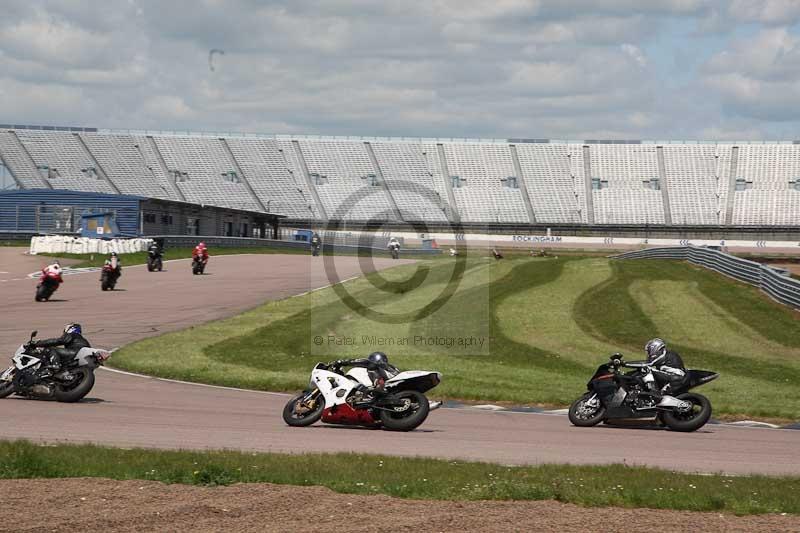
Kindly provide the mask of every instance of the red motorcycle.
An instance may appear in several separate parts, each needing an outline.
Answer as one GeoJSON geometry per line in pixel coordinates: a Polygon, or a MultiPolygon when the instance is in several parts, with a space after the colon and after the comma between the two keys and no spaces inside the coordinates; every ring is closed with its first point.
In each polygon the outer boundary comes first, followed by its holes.
{"type": "Polygon", "coordinates": [[[102,267],[101,278],[101,290],[103,291],[114,290],[116,284],[120,276],[120,269],[112,264],[107,263],[102,267]]]}
{"type": "Polygon", "coordinates": [[[63,281],[61,274],[47,269],[43,269],[36,290],[35,301],[39,302],[48,300],[58,288],[63,281]]]}
{"type": "Polygon", "coordinates": [[[209,257],[207,253],[199,253],[195,252],[192,256],[192,273],[195,275],[199,275],[203,274],[208,261],[209,257]]]}

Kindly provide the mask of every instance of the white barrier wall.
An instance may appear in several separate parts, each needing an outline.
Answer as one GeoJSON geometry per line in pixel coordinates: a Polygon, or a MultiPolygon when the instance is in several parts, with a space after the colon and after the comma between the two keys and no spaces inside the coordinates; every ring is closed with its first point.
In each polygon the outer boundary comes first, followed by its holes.
{"type": "Polygon", "coordinates": [[[89,254],[95,253],[102,254],[107,254],[113,251],[122,254],[146,251],[152,242],[152,239],[116,239],[106,240],[81,237],[77,238],[65,236],[44,236],[31,238],[30,253],[34,255],[40,253],[56,253],[89,254]]]}

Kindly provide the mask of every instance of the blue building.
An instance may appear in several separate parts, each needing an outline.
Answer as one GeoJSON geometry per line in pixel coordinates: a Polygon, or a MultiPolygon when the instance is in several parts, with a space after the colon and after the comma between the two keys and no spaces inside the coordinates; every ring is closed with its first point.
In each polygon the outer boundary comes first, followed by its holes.
{"type": "Polygon", "coordinates": [[[82,215],[90,213],[112,213],[121,235],[130,237],[153,235],[186,235],[256,237],[276,237],[281,216],[267,213],[198,205],[188,203],[126,195],[121,195],[53,189],[0,190],[0,233],[41,233],[74,234],[80,232],[82,215]]]}

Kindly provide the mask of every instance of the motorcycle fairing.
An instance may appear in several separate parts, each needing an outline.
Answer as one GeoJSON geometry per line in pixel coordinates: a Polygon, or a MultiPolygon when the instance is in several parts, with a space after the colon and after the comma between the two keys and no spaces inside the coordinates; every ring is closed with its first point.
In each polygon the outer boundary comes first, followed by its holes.
{"type": "Polygon", "coordinates": [[[397,391],[408,390],[414,390],[423,393],[437,386],[441,380],[441,373],[429,371],[419,371],[415,370],[401,372],[387,380],[385,384],[385,388],[397,391]]]}
{"type": "Polygon", "coordinates": [[[348,397],[356,386],[360,384],[359,374],[346,376],[318,368],[315,368],[312,374],[312,382],[319,390],[325,402],[322,418],[323,422],[339,424],[366,425],[376,424],[376,421],[366,409],[353,409],[346,401],[348,397]]]}
{"type": "Polygon", "coordinates": [[[25,353],[25,346],[21,345],[17,350],[12,358],[12,360],[17,370],[23,370],[32,367],[41,362],[41,358],[36,357],[25,353]]]}

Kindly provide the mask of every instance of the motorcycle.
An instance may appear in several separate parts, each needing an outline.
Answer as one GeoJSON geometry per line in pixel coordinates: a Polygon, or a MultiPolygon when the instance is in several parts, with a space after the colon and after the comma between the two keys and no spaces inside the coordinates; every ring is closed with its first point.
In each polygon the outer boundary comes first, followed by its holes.
{"type": "Polygon", "coordinates": [[[101,291],[115,290],[114,289],[120,276],[120,272],[114,263],[107,263],[102,267],[101,280],[101,291]]]}
{"type": "Polygon", "coordinates": [[[707,423],[712,413],[711,403],[705,396],[688,391],[719,377],[718,373],[701,370],[687,370],[681,383],[671,388],[668,395],[654,395],[648,388],[648,384],[655,381],[651,366],[646,362],[625,362],[620,354],[613,354],[609,363],[600,366],[587,384],[588,392],[573,402],[569,409],[569,420],[573,425],[581,427],[591,427],[601,422],[616,419],[643,418],[654,418],[660,423],[675,431],[686,432],[696,431],[707,423]],[[623,368],[634,369],[626,372],[623,368]]]}
{"type": "Polygon", "coordinates": [[[36,288],[35,301],[39,302],[46,301],[50,298],[63,282],[61,275],[48,271],[43,270],[36,288]]]}
{"type": "Polygon", "coordinates": [[[203,274],[207,263],[207,259],[203,259],[202,257],[197,255],[193,255],[192,260],[192,273],[195,275],[203,274]]]}
{"type": "Polygon", "coordinates": [[[310,426],[321,419],[323,423],[372,427],[398,431],[410,431],[421,425],[426,419],[430,411],[441,406],[441,402],[430,403],[424,393],[438,385],[441,379],[440,372],[420,371],[391,372],[391,377],[385,381],[383,392],[377,394],[363,390],[373,384],[367,369],[355,366],[345,374],[339,361],[328,363],[318,363],[312,371],[309,387],[287,403],[283,411],[283,419],[289,426],[300,427],[310,426]]]}
{"type": "Polygon", "coordinates": [[[316,242],[312,241],[311,246],[312,256],[317,257],[315,256],[319,256],[319,254],[321,246],[319,242],[316,242]]]}
{"type": "Polygon", "coordinates": [[[151,249],[148,251],[147,264],[147,270],[150,272],[158,271],[161,272],[163,267],[162,256],[160,250],[151,249]]]}
{"type": "Polygon", "coordinates": [[[91,391],[95,382],[94,370],[110,357],[110,352],[91,348],[81,348],[72,360],[53,374],[43,363],[50,352],[48,348],[35,347],[32,342],[38,331],[33,331],[29,342],[19,347],[12,358],[12,365],[0,375],[0,398],[4,398],[12,394],[35,399],[53,399],[60,402],[71,403],[79,401],[91,391]]]}
{"type": "Polygon", "coordinates": [[[392,259],[399,259],[399,255],[400,247],[399,245],[390,245],[389,247],[392,259]]]}

